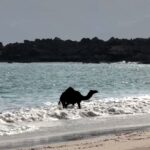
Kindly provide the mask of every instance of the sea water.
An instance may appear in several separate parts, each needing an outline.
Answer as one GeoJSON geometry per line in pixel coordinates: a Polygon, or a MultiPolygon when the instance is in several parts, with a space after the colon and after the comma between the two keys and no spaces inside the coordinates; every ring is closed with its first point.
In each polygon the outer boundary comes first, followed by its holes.
{"type": "Polygon", "coordinates": [[[145,113],[150,113],[150,65],[119,62],[121,63],[115,63],[109,64],[105,63],[97,64],[68,63],[13,63],[9,64],[7,63],[0,63],[0,135],[8,135],[32,131],[38,129],[44,121],[48,121],[49,125],[53,121],[71,119],[80,119],[88,117],[95,117],[117,115],[123,115],[145,113]],[[89,101],[81,103],[83,109],[78,109],[77,105],[74,108],[70,105],[68,109],[62,109],[62,107],[58,105],[59,98],[62,92],[69,87],[70,86],[80,91],[82,95],[86,95],[91,90],[98,90],[98,93],[93,96],[89,101]],[[36,125],[38,122],[40,125],[36,125]]]}

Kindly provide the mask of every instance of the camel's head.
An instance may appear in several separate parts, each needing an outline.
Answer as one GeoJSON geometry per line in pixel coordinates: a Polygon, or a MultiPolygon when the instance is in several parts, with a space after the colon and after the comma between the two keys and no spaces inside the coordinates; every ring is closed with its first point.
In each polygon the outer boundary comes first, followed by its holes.
{"type": "Polygon", "coordinates": [[[98,91],[96,90],[90,90],[90,93],[93,94],[98,93],[98,91]]]}

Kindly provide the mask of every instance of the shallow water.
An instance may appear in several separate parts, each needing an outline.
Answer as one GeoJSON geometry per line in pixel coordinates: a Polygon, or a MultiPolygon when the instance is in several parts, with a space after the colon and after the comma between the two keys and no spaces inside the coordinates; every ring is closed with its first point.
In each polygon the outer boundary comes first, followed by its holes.
{"type": "Polygon", "coordinates": [[[85,96],[90,89],[95,89],[100,92],[93,97],[96,99],[100,99],[114,97],[124,97],[131,96],[146,95],[150,93],[150,65],[128,64],[119,63],[111,64],[91,64],[69,63],[41,63],[19,64],[15,63],[13,64],[9,64],[1,63],[0,66],[0,111],[5,110],[23,107],[28,106],[30,107],[35,106],[40,106],[45,102],[58,102],[60,95],[67,87],[71,86],[78,90],[80,90],[85,96]]]}
{"type": "Polygon", "coordinates": [[[33,123],[39,121],[41,122],[47,120],[74,119],[99,116],[121,114],[149,113],[150,107],[150,65],[131,63],[127,64],[123,63],[103,64],[93,64],[71,63],[36,63],[22,64],[16,63],[10,64],[4,63],[0,63],[0,112],[1,110],[0,119],[0,127],[1,125],[0,135],[20,133],[36,129],[33,123]],[[70,86],[71,86],[80,91],[85,96],[91,88],[99,91],[99,93],[94,95],[89,102],[82,103],[82,109],[80,110],[75,107],[74,109],[63,110],[56,105],[62,92],[70,86]],[[29,127],[27,124],[23,126],[24,123],[30,122],[29,127]]]}

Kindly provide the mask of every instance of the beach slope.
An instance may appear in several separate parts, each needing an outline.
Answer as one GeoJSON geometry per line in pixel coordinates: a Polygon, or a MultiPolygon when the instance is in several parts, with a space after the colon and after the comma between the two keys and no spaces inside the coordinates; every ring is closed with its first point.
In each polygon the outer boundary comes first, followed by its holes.
{"type": "MultiPolygon", "coordinates": [[[[123,140],[122,144],[124,143],[124,139],[123,139],[125,136],[125,140],[131,137],[132,137],[132,133],[130,136],[130,133],[148,131],[150,128],[150,114],[141,114],[139,115],[121,115],[108,117],[92,118],[89,119],[85,118],[86,119],[70,120],[60,121],[60,123],[55,126],[48,127],[44,127],[34,132],[30,132],[16,135],[6,136],[1,136],[0,139],[0,148],[1,150],[18,149],[28,148],[32,147],[43,146],[51,144],[58,144],[64,142],[65,144],[71,141],[83,140],[84,139],[93,139],[93,140],[89,140],[89,144],[94,140],[93,138],[96,138],[97,144],[98,143],[102,143],[98,141],[97,142],[97,138],[101,138],[102,142],[108,142],[113,145],[121,139],[123,140]],[[112,139],[114,140],[109,140],[112,139]]],[[[137,134],[134,141],[138,141],[139,137],[141,140],[140,134],[137,134]]],[[[148,133],[147,138],[149,142],[149,133],[147,132],[148,133]]],[[[124,145],[128,145],[130,144],[126,144],[124,145]]],[[[128,141],[132,141],[132,138],[131,140],[128,141]]],[[[101,144],[104,145],[103,143],[101,144]]],[[[108,145],[107,143],[106,146],[108,145]]]]}

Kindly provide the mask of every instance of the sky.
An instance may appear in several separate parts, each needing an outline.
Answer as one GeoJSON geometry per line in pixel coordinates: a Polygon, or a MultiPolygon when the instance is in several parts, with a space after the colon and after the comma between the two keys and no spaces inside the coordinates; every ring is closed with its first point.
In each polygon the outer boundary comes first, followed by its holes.
{"type": "Polygon", "coordinates": [[[0,41],[4,43],[4,44],[16,42],[21,42],[24,40],[33,40],[37,38],[51,38],[58,37],[65,40],[68,39],[75,40],[79,40],[84,37],[89,38],[97,37],[104,40],[107,40],[112,37],[121,38],[135,38],[139,37],[144,38],[150,37],[150,0],[0,0],[0,41]]]}

